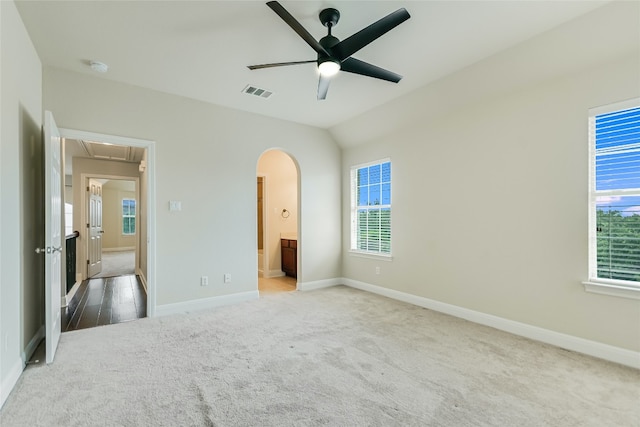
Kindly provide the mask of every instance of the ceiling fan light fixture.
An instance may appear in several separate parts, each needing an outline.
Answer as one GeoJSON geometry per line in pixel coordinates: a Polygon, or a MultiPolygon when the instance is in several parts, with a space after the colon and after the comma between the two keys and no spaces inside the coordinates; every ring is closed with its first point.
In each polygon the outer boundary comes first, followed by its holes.
{"type": "Polygon", "coordinates": [[[322,76],[329,77],[337,74],[341,67],[339,62],[331,59],[327,59],[319,64],[318,68],[319,72],[322,76]]]}

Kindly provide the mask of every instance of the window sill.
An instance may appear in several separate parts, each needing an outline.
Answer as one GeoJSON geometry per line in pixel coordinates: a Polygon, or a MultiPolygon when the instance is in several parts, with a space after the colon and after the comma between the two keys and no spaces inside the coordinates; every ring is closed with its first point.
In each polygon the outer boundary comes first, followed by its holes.
{"type": "Polygon", "coordinates": [[[621,282],[608,282],[591,280],[589,281],[582,282],[585,288],[585,291],[595,293],[631,299],[640,299],[640,286],[631,285],[621,282]]]}
{"type": "Polygon", "coordinates": [[[390,255],[377,254],[350,250],[349,253],[350,256],[379,260],[384,261],[392,261],[393,257],[390,255]]]}

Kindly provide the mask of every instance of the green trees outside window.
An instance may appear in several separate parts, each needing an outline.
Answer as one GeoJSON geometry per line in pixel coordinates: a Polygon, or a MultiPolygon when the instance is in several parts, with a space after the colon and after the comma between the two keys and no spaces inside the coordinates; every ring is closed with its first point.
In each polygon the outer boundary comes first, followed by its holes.
{"type": "Polygon", "coordinates": [[[603,278],[640,282],[640,214],[626,215],[623,207],[614,209],[608,207],[597,210],[597,261],[598,277],[603,278]]]}

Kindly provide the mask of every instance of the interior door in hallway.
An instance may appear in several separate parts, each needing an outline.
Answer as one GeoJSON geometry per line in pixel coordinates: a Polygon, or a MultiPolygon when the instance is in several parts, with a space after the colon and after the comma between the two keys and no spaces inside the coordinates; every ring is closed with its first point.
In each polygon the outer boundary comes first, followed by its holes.
{"type": "Polygon", "coordinates": [[[61,302],[62,262],[62,195],[61,172],[62,168],[61,155],[61,137],[51,112],[45,110],[44,132],[45,166],[44,170],[45,176],[45,236],[43,248],[38,248],[36,252],[43,253],[46,258],[45,265],[45,331],[46,343],[45,347],[47,364],[52,363],[54,358],[61,333],[61,302]]]}
{"type": "Polygon", "coordinates": [[[89,237],[88,242],[88,269],[87,276],[91,277],[100,273],[102,269],[102,236],[103,232],[102,215],[102,185],[100,181],[93,179],[89,179],[87,190],[89,195],[88,200],[88,222],[87,224],[89,237]]]}

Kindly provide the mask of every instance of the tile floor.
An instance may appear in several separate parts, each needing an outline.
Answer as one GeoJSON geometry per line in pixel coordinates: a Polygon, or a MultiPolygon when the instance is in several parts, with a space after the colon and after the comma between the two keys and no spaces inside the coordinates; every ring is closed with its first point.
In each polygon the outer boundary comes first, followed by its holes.
{"type": "Polygon", "coordinates": [[[295,278],[285,276],[281,277],[268,278],[258,277],[258,288],[261,295],[276,293],[281,292],[288,292],[295,291],[297,282],[295,278]]]}

